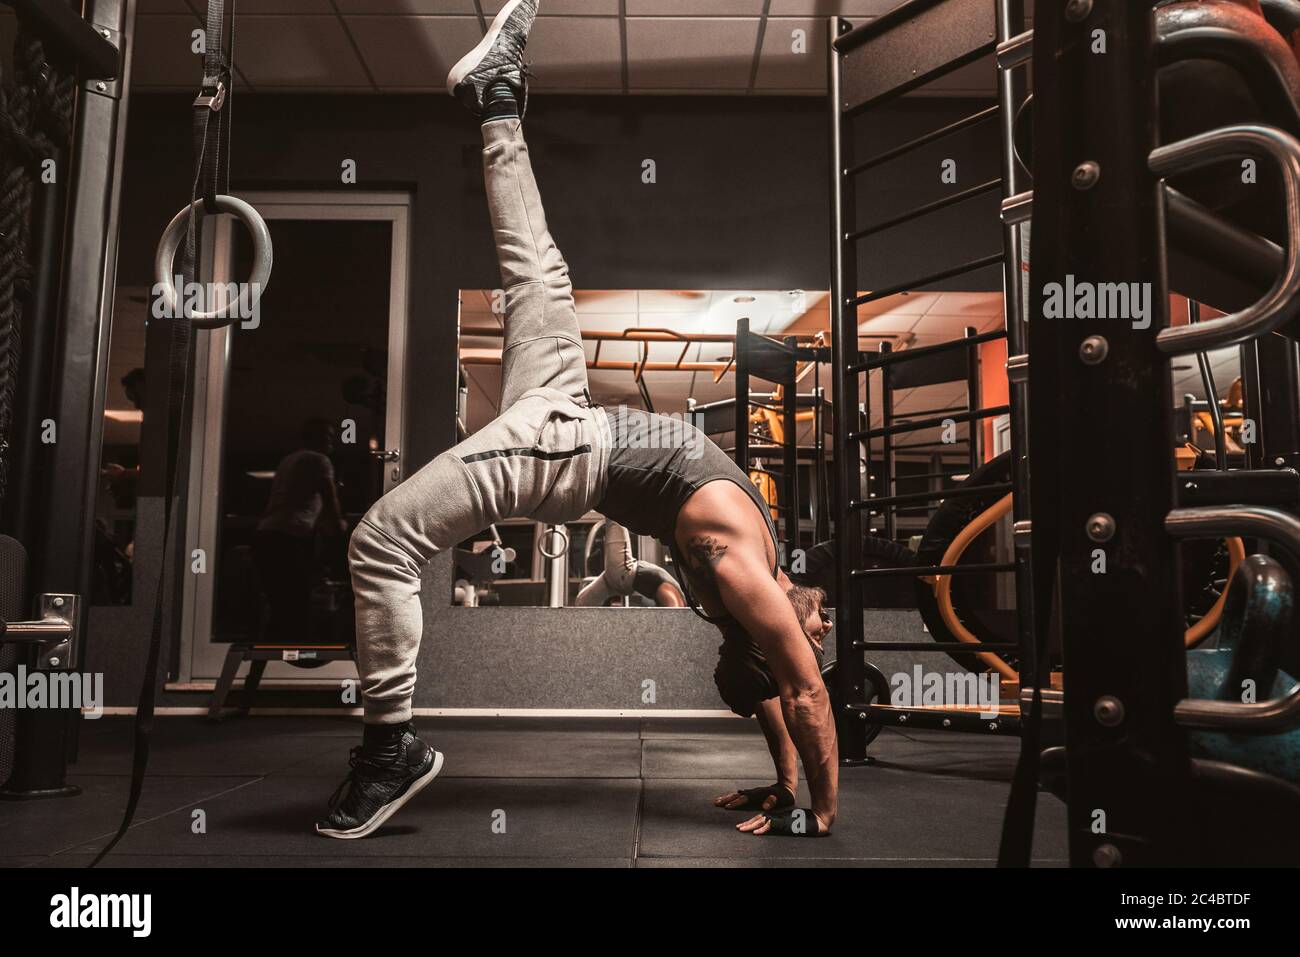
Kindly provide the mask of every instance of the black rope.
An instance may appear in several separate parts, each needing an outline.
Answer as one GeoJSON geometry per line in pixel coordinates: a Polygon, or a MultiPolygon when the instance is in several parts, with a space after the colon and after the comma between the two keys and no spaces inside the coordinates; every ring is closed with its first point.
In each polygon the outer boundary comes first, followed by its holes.
{"type": "Polygon", "coordinates": [[[229,192],[230,103],[232,94],[234,0],[230,0],[230,30],[223,44],[226,0],[208,0],[201,95],[214,99],[208,106],[196,99],[191,130],[195,167],[187,216],[186,238],[179,251],[181,284],[177,292],[178,315],[170,318],[167,366],[167,409],[163,432],[165,473],[163,504],[163,562],[159,571],[152,628],[135,720],[132,769],[127,804],[116,833],[89,864],[93,869],[114,849],[130,829],[142,795],[149,759],[161,659],[168,558],[173,554],[179,529],[173,519],[187,484],[188,455],[184,454],[185,424],[192,420],[192,397],[188,388],[190,349],[194,332],[184,291],[198,276],[198,218],[194,203],[201,196],[205,212],[216,214],[216,195],[229,192]]]}

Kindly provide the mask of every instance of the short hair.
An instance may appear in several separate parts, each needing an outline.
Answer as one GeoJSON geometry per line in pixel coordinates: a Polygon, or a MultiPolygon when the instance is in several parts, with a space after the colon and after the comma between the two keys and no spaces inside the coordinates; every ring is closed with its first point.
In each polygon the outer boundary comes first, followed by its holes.
{"type": "Polygon", "coordinates": [[[814,612],[819,605],[825,602],[827,596],[825,591],[819,587],[794,584],[787,592],[787,596],[796,613],[801,624],[814,612]]]}
{"type": "Polygon", "coordinates": [[[335,430],[334,425],[330,420],[322,417],[312,417],[305,420],[301,429],[301,439],[308,444],[314,443],[326,437],[333,438],[335,430]]]}

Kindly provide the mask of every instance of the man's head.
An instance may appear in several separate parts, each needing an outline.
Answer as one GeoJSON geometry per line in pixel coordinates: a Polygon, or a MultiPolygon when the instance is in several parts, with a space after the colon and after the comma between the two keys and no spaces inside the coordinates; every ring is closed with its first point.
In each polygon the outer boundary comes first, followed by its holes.
{"type": "MultiPolygon", "coordinates": [[[[748,633],[733,621],[723,629],[724,640],[714,675],[715,684],[725,703],[737,714],[747,718],[754,714],[759,702],[778,696],[779,687],[764,656],[748,633]]],[[[832,628],[832,621],[823,606],[827,594],[820,588],[793,584],[787,591],[787,596],[816,657],[819,671],[823,663],[823,640],[832,628]]]]}
{"type": "Polygon", "coordinates": [[[304,422],[301,432],[301,437],[305,448],[325,454],[333,452],[335,430],[333,424],[329,420],[322,418],[309,418],[304,422]]]}
{"type": "Polygon", "coordinates": [[[787,596],[794,610],[804,632],[815,644],[820,645],[833,626],[833,621],[824,607],[826,593],[822,588],[793,584],[787,592],[787,596]]]}

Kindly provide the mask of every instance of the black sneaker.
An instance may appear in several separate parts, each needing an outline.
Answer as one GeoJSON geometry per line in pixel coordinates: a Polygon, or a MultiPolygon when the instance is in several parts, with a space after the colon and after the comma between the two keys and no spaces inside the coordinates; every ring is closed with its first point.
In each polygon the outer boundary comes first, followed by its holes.
{"type": "Polygon", "coordinates": [[[516,92],[522,114],[527,97],[527,83],[523,55],[538,7],[538,0],[508,0],[496,17],[481,42],[452,67],[447,79],[447,90],[477,116],[483,115],[485,90],[494,82],[504,79],[516,92]]]}
{"type": "Polygon", "coordinates": [[[353,839],[365,837],[374,832],[436,777],[443,766],[444,756],[420,741],[411,730],[402,736],[400,757],[390,762],[380,763],[365,756],[361,745],[352,749],[349,760],[351,771],[330,799],[331,811],[325,820],[317,823],[315,827],[319,834],[340,839],[353,839]]]}

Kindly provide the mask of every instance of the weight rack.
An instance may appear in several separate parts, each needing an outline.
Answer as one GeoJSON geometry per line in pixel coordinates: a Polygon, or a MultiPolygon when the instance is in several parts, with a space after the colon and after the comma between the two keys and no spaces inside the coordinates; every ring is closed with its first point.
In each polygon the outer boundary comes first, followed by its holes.
{"type": "MultiPolygon", "coordinates": [[[[1024,81],[1015,68],[1026,61],[1023,0],[913,0],[854,30],[843,17],[830,18],[829,91],[831,138],[832,266],[831,289],[835,400],[842,413],[834,419],[835,475],[835,530],[838,602],[836,627],[838,700],[845,702],[839,721],[841,763],[866,762],[866,723],[991,733],[1018,732],[1019,712],[989,720],[972,711],[875,705],[864,701],[865,655],[873,649],[929,653],[1003,651],[1019,655],[1022,684],[1033,674],[1027,556],[1018,548],[1013,563],[868,570],[862,568],[862,517],[871,509],[886,509],[887,535],[893,532],[892,510],[898,506],[962,495],[1015,490],[1014,517],[1017,525],[1028,517],[1025,453],[1027,433],[1023,377],[1010,375],[1010,404],[996,409],[974,409],[944,417],[969,422],[972,435],[984,418],[1010,413],[1014,481],[1008,485],[892,495],[893,436],[942,423],[943,419],[886,424],[873,430],[863,404],[860,376],[901,363],[1006,338],[1010,369],[1024,365],[1020,223],[1003,223],[1001,250],[864,294],[858,294],[857,244],[861,239],[987,193],[999,192],[1004,203],[1024,191],[1013,150],[1014,119],[1024,96],[1024,81]],[[1015,571],[1019,623],[1017,641],[1008,643],[872,642],[864,640],[861,584],[870,577],[985,573],[1015,571]],[[937,346],[865,356],[858,348],[858,306],[996,265],[1003,267],[1005,329],[967,337],[937,346]],[[920,147],[996,119],[1002,144],[1001,175],[864,228],[856,224],[855,180],[863,174],[920,147]],[[851,145],[854,118],[992,53],[997,55],[997,104],[862,161],[854,162],[851,145]],[[886,440],[885,495],[873,499],[863,487],[862,468],[876,436],[886,440]]],[[[971,462],[977,462],[978,441],[971,441],[971,462]]]]}

